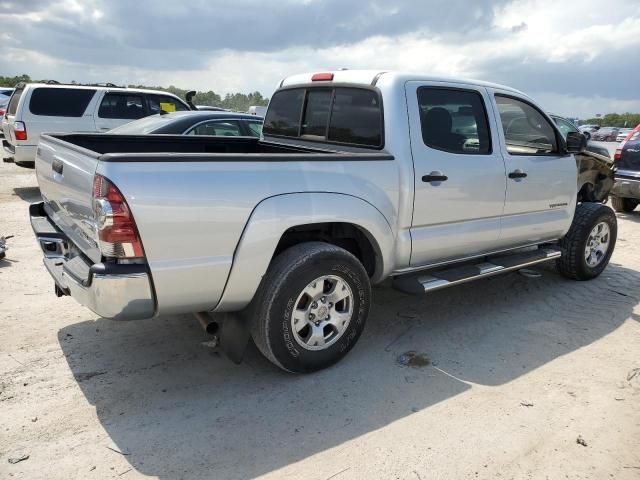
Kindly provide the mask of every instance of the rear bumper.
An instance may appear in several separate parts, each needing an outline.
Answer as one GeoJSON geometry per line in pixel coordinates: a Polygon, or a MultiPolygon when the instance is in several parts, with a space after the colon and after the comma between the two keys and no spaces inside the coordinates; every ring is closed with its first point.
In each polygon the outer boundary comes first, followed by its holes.
{"type": "Polygon", "coordinates": [[[17,165],[30,168],[34,168],[37,148],[37,145],[13,145],[5,138],[2,142],[3,148],[6,156],[12,158],[17,165]]]}
{"type": "Polygon", "coordinates": [[[123,320],[142,319],[152,317],[155,312],[155,304],[151,281],[146,265],[140,264],[121,264],[101,263],[93,264],[84,257],[73,243],[55,225],[47,215],[44,209],[44,202],[30,205],[30,214],[32,227],[43,251],[45,266],[53,278],[59,295],[70,295],[77,301],[102,317],[123,320]]]}
{"type": "Polygon", "coordinates": [[[615,182],[611,192],[612,195],[623,198],[630,198],[640,200],[640,177],[635,178],[631,178],[627,176],[621,176],[616,174],[615,178],[615,182]]]}

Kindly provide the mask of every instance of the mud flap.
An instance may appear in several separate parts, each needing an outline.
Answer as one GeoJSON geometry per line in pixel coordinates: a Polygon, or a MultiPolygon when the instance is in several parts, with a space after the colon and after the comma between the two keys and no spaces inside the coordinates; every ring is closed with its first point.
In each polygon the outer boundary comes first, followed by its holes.
{"type": "Polygon", "coordinates": [[[248,327],[241,317],[233,313],[218,313],[200,312],[195,315],[207,332],[213,334],[218,347],[230,360],[236,364],[241,363],[245,351],[250,337],[250,333],[248,327]],[[214,328],[210,328],[213,323],[214,328]]]}

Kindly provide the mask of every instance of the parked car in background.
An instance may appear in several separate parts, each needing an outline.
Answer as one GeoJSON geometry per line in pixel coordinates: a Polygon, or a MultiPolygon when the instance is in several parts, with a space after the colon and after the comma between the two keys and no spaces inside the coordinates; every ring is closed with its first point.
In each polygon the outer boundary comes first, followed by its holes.
{"type": "MultiPolygon", "coordinates": [[[[0,96],[0,118],[4,116],[7,107],[9,102],[10,97],[0,96]]],[[[2,155],[3,161],[3,162],[8,163],[12,163],[10,162],[14,161],[5,155],[2,155]]],[[[0,141],[1,143],[4,139],[4,134],[2,129],[0,127],[0,141]]]]}
{"type": "Polygon", "coordinates": [[[5,137],[2,141],[6,156],[13,157],[16,164],[24,167],[33,168],[38,141],[42,132],[105,132],[130,121],[164,111],[170,112],[174,111],[189,110],[188,105],[176,96],[167,92],[121,87],[112,84],[88,85],[65,85],[57,83],[29,83],[18,85],[10,98],[6,112],[2,119],[2,129],[5,137]]]}
{"type": "Polygon", "coordinates": [[[247,113],[251,115],[255,115],[264,117],[266,115],[267,107],[265,106],[250,106],[247,113]]]}
{"type": "Polygon", "coordinates": [[[632,212],[640,202],[640,125],[638,125],[626,137],[616,151],[614,158],[616,167],[615,178],[615,182],[611,196],[613,208],[619,212],[632,212]]]}
{"type": "Polygon", "coordinates": [[[0,87],[0,95],[7,96],[9,97],[13,93],[14,89],[15,88],[0,87]]]}
{"type": "Polygon", "coordinates": [[[619,129],[615,127],[601,127],[600,129],[592,133],[591,139],[598,141],[615,141],[619,131],[619,129]]]}
{"type": "MultiPolygon", "coordinates": [[[[576,160],[578,171],[578,201],[601,202],[606,201],[608,197],[614,182],[613,160],[610,156],[608,149],[603,146],[595,144],[588,140],[584,150],[574,153],[576,160]]],[[[550,116],[554,121],[566,141],[570,132],[580,133],[578,129],[573,122],[563,117],[551,113],[550,116]]]]}
{"type": "Polygon", "coordinates": [[[635,129],[631,128],[620,128],[617,136],[616,139],[617,142],[621,142],[635,129]]]}
{"type": "Polygon", "coordinates": [[[112,130],[108,133],[128,135],[161,134],[196,135],[223,136],[243,136],[260,137],[263,121],[262,117],[245,114],[230,112],[200,111],[184,111],[146,117],[126,124],[112,130]]]}
{"type": "Polygon", "coordinates": [[[270,101],[261,138],[151,135],[145,137],[107,134],[44,134],[40,140],[36,173],[44,201],[30,205],[31,222],[58,295],[69,295],[106,318],[139,319],[165,314],[194,313],[208,331],[217,333],[221,349],[238,362],[250,335],[261,352],[275,365],[290,372],[311,372],[333,365],[350,351],[363,331],[372,302],[371,286],[393,278],[392,287],[407,293],[421,294],[547,261],[556,261],[561,275],[582,281],[598,277],[606,267],[615,246],[617,227],[615,214],[602,203],[578,202],[575,154],[584,148],[584,136],[569,131],[564,139],[553,121],[528,96],[510,87],[464,80],[445,80],[427,75],[353,70],[298,75],[284,79],[270,101]]]}
{"type": "Polygon", "coordinates": [[[590,139],[592,134],[597,131],[600,127],[597,125],[592,124],[588,124],[586,125],[582,125],[578,127],[579,131],[588,139],[590,139]]]}
{"type": "MultiPolygon", "coordinates": [[[[10,97],[8,97],[0,96],[0,117],[3,117],[6,112],[10,97]]],[[[0,130],[0,134],[2,133],[0,130]]]]}

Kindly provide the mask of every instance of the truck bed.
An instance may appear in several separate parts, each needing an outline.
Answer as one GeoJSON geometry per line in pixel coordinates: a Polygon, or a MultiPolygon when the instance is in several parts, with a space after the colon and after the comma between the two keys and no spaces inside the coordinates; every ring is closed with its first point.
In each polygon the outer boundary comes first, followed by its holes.
{"type": "Polygon", "coordinates": [[[289,145],[261,140],[253,137],[216,137],[177,135],[128,135],[106,134],[45,134],[46,140],[51,143],[61,145],[69,149],[76,150],[85,155],[96,157],[102,162],[139,161],[258,161],[292,161],[309,160],[310,155],[320,161],[344,161],[346,156],[349,160],[389,160],[394,158],[385,152],[370,150],[361,153],[342,150],[317,149],[295,145],[289,145]],[[216,155],[198,156],[189,155],[182,157],[175,154],[214,154],[216,155]],[[136,154],[133,158],[127,154],[136,154]]]}
{"type": "Polygon", "coordinates": [[[350,205],[355,201],[383,219],[385,228],[397,218],[399,177],[398,164],[388,152],[370,149],[320,149],[246,137],[205,137],[174,135],[46,134],[41,137],[36,158],[36,171],[44,202],[43,210],[51,222],[84,257],[89,267],[104,262],[96,237],[96,222],[93,209],[94,176],[100,175],[112,182],[124,196],[137,226],[157,297],[159,313],[179,313],[210,310],[216,306],[221,297],[243,232],[250,218],[269,212],[267,217],[277,220],[264,234],[280,236],[289,224],[330,221],[340,213],[360,211],[350,205]],[[292,205],[305,208],[308,218],[298,219],[287,208],[292,205]],[[332,201],[331,216],[320,216],[332,201]]]}

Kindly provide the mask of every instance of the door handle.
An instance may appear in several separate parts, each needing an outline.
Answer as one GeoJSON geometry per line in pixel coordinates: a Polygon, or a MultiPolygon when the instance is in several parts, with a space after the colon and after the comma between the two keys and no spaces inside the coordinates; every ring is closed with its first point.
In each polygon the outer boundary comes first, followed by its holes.
{"type": "Polygon", "coordinates": [[[527,177],[527,174],[519,169],[517,169],[514,171],[509,173],[508,176],[511,179],[518,179],[527,177]]]}
{"type": "Polygon", "coordinates": [[[447,176],[438,171],[433,171],[429,173],[431,174],[425,175],[422,177],[422,181],[427,183],[434,182],[440,182],[448,180],[447,176]]]}
{"type": "Polygon", "coordinates": [[[63,163],[60,159],[56,158],[54,158],[52,162],[51,167],[53,171],[59,174],[63,174],[63,168],[64,164],[63,163]]]}

